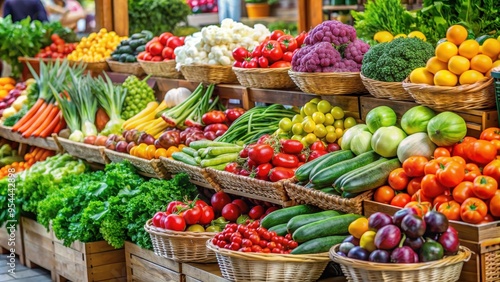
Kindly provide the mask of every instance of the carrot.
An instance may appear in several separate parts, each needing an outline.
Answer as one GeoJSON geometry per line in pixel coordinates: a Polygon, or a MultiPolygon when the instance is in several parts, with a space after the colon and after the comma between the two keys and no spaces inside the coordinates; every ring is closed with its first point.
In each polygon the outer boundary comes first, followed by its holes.
{"type": "Polygon", "coordinates": [[[26,124],[30,124],[28,128],[24,131],[21,131],[22,135],[22,137],[26,138],[30,137],[37,128],[41,126],[41,125],[47,118],[52,109],[52,108],[56,106],[52,104],[47,104],[47,107],[36,116],[33,118],[34,120],[32,123],[31,120],[26,124]]]}
{"type": "MultiPolygon", "coordinates": [[[[32,136],[39,137],[41,133],[42,132],[50,125],[56,120],[56,116],[57,116],[59,112],[59,108],[56,106],[54,106],[49,113],[47,117],[39,127],[33,132],[32,136]]],[[[55,123],[53,127],[50,129],[53,129],[57,123],[55,123]]],[[[50,134],[50,133],[51,132],[47,133],[50,134]]]]}
{"type": "MultiPolygon", "coordinates": [[[[33,113],[29,119],[25,121],[23,125],[17,129],[17,132],[22,133],[24,133],[33,123],[39,116],[48,106],[50,104],[44,103],[42,103],[40,107],[33,113]]],[[[30,114],[31,110],[27,114],[27,115],[30,114]]]]}
{"type": "Polygon", "coordinates": [[[35,161],[39,160],[45,151],[46,150],[40,149],[35,155],[34,154],[32,159],[37,160],[35,161]]]}
{"type": "Polygon", "coordinates": [[[12,131],[17,131],[29,120],[33,117],[41,106],[45,104],[44,100],[40,99],[37,100],[37,101],[29,111],[13,126],[12,131]]]}
{"type": "Polygon", "coordinates": [[[60,132],[60,131],[66,127],[66,123],[65,120],[62,115],[62,110],[58,116],[59,118],[59,122],[55,128],[54,127],[53,133],[57,133],[56,134],[60,132]]]}
{"type": "Polygon", "coordinates": [[[51,151],[49,150],[45,150],[38,160],[36,161],[43,161],[47,159],[51,154],[51,151]]]}
{"type": "Polygon", "coordinates": [[[60,122],[60,117],[59,112],[61,111],[58,111],[56,116],[55,117],[51,119],[50,123],[42,130],[40,131],[38,136],[43,138],[47,137],[53,133],[54,131],[54,130],[60,122]]]}

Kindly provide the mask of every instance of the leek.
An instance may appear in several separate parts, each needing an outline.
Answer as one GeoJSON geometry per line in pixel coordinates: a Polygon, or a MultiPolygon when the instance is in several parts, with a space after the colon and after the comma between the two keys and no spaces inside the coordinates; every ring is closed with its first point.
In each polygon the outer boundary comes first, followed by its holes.
{"type": "Polygon", "coordinates": [[[97,129],[95,125],[95,118],[97,110],[97,100],[91,92],[91,84],[93,80],[89,74],[85,76],[79,77],[77,73],[70,69],[70,85],[66,85],[65,88],[69,96],[70,100],[74,102],[81,122],[81,131],[84,137],[89,136],[95,136],[98,134],[97,129]]]}
{"type": "Polygon", "coordinates": [[[92,92],[97,99],[100,105],[104,110],[110,119],[106,124],[104,128],[101,132],[101,134],[106,136],[110,134],[115,134],[120,135],[122,130],[122,126],[125,121],[121,118],[121,114],[124,101],[127,94],[127,89],[123,87],[119,86],[115,86],[109,77],[105,72],[104,74],[105,80],[101,76],[93,81],[95,82],[91,86],[92,92]]]}

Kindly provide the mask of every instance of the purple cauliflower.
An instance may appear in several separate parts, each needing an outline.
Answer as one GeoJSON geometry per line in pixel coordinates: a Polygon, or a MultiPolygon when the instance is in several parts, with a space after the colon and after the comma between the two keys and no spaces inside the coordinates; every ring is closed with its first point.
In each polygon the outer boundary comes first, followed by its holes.
{"type": "Polygon", "coordinates": [[[314,45],[305,47],[299,51],[294,55],[294,58],[297,57],[294,64],[294,60],[292,60],[292,70],[300,72],[323,72],[323,69],[326,68],[332,67],[338,62],[342,60],[341,54],[328,42],[321,42],[314,45]],[[302,50],[306,48],[308,50],[302,50]]]}
{"type": "Polygon", "coordinates": [[[356,30],[351,26],[338,21],[330,20],[329,21],[325,21],[318,25],[310,31],[304,42],[305,44],[310,45],[320,42],[328,42],[338,46],[352,42],[356,39],[356,30]]]}
{"type": "Polygon", "coordinates": [[[342,60],[335,63],[333,67],[334,68],[334,72],[360,72],[361,66],[360,62],[359,64],[353,60],[349,59],[342,59],[342,60]]]}
{"type": "Polygon", "coordinates": [[[361,64],[365,53],[369,50],[370,46],[366,43],[359,39],[356,39],[356,40],[350,43],[345,47],[344,52],[344,58],[352,60],[359,64],[361,64]]]}

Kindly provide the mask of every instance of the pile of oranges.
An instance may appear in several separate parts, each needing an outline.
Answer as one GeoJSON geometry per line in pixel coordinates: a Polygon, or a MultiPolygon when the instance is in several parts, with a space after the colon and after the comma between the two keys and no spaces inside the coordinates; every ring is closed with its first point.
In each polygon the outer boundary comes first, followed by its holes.
{"type": "Polygon", "coordinates": [[[0,77],[0,99],[3,99],[8,95],[9,91],[15,88],[16,81],[13,79],[9,77],[0,77]]]}
{"type": "Polygon", "coordinates": [[[486,39],[481,46],[478,41],[472,39],[468,39],[468,33],[465,27],[458,25],[453,25],[447,31],[446,36],[446,40],[436,46],[435,55],[427,61],[426,67],[418,68],[412,71],[410,75],[410,81],[413,83],[421,83],[439,86],[452,86],[475,83],[489,77],[493,68],[500,66],[500,40],[493,38],[486,39]]]}

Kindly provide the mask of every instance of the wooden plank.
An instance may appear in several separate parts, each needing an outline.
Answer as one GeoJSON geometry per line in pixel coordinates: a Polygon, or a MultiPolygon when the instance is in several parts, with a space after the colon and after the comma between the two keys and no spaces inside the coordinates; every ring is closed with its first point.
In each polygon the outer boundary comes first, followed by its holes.
{"type": "Polygon", "coordinates": [[[298,31],[300,32],[304,31],[308,31],[310,27],[307,24],[307,16],[306,12],[307,6],[307,0],[298,0],[297,6],[298,20],[298,31]]]}
{"type": "Polygon", "coordinates": [[[107,243],[107,242],[103,240],[101,241],[86,243],[83,244],[85,248],[85,252],[87,255],[96,253],[100,253],[110,251],[115,251],[116,249],[107,243]]]}
{"type": "Polygon", "coordinates": [[[130,260],[132,267],[132,275],[138,279],[132,279],[132,281],[157,282],[155,281],[176,281],[183,282],[183,275],[177,272],[171,270],[149,261],[136,256],[132,255],[130,260]]]}
{"type": "Polygon", "coordinates": [[[125,260],[125,252],[123,248],[121,249],[115,249],[111,251],[105,251],[98,253],[93,253],[89,255],[86,256],[86,266],[89,268],[94,268],[100,266],[117,263],[126,261],[125,260]]]}
{"type": "Polygon", "coordinates": [[[95,267],[85,269],[88,273],[88,281],[102,281],[107,280],[122,281],[126,281],[126,265],[125,261],[120,261],[122,262],[112,263],[95,267]]]}
{"type": "Polygon", "coordinates": [[[113,8],[113,23],[114,31],[120,36],[128,36],[129,34],[129,28],[128,5],[128,0],[112,0],[113,8]]]}
{"type": "Polygon", "coordinates": [[[106,28],[109,32],[110,31],[114,30],[113,21],[113,9],[112,0],[102,0],[103,2],[102,6],[103,8],[103,15],[102,24],[103,24],[102,28],[106,28]]]}
{"type": "Polygon", "coordinates": [[[182,272],[186,277],[187,282],[188,278],[206,282],[225,282],[230,281],[223,278],[218,263],[212,264],[205,264],[187,263],[183,264],[182,272]]]}
{"type": "Polygon", "coordinates": [[[164,258],[155,254],[153,251],[140,248],[140,247],[130,242],[125,242],[125,250],[127,259],[130,259],[130,254],[144,259],[176,272],[181,273],[182,271],[182,264],[169,259],[164,258]]]}
{"type": "Polygon", "coordinates": [[[310,94],[306,94],[300,91],[286,90],[277,90],[265,89],[249,88],[249,100],[252,102],[272,103],[277,104],[281,104],[295,106],[301,106],[303,105],[312,99],[319,96],[310,94]]]}
{"type": "Polygon", "coordinates": [[[96,29],[99,29],[103,27],[104,25],[104,12],[103,8],[104,0],[95,0],[95,19],[96,29]]]}

